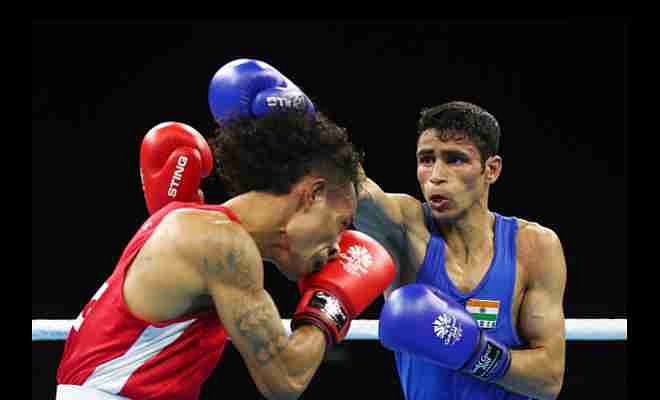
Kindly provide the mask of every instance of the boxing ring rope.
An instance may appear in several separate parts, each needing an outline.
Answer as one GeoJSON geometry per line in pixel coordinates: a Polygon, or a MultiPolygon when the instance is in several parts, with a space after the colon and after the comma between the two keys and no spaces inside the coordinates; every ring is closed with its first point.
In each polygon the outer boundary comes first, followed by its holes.
{"type": "MultiPolygon", "coordinates": [[[[565,326],[566,341],[627,341],[627,319],[565,319],[565,326]]],[[[65,340],[75,320],[67,320],[37,319],[32,321],[32,341],[50,341],[65,340]]],[[[378,320],[354,320],[345,340],[378,340],[378,320]]],[[[290,319],[283,319],[282,321],[287,334],[290,334],[290,319]]]]}

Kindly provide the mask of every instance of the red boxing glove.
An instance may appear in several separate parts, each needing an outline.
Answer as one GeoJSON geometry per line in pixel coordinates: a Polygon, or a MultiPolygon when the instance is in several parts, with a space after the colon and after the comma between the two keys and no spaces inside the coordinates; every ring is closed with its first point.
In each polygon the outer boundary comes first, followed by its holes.
{"type": "Polygon", "coordinates": [[[147,207],[150,215],[154,213],[170,202],[174,201],[204,203],[203,194],[199,188],[202,179],[210,174],[213,168],[213,157],[210,147],[202,135],[192,127],[182,123],[174,122],[164,122],[150,129],[142,141],[140,153],[140,174],[147,207]]]}
{"type": "Polygon", "coordinates": [[[320,271],[305,276],[297,283],[303,294],[292,319],[292,330],[303,324],[314,324],[324,331],[329,346],[339,342],[348,334],[351,321],[375,300],[392,282],[395,276],[395,264],[387,251],[376,241],[367,235],[358,231],[348,230],[343,233],[339,244],[340,255],[323,266],[320,271]]]}

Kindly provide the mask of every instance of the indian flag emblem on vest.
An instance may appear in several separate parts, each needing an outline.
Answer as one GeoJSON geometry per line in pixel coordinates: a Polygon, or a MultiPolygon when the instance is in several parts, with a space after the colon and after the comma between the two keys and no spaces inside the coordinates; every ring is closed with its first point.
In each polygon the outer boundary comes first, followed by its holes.
{"type": "Polygon", "coordinates": [[[499,311],[500,301],[498,300],[484,300],[472,298],[467,301],[466,305],[466,309],[477,322],[480,328],[495,328],[499,311]]]}

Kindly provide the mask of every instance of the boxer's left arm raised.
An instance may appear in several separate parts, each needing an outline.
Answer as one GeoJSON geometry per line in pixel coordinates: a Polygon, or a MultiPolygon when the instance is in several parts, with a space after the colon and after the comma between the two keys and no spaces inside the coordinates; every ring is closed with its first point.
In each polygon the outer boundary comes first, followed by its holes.
{"type": "Polygon", "coordinates": [[[367,234],[378,241],[386,249],[395,262],[396,266],[396,278],[385,292],[385,297],[388,297],[390,292],[398,287],[401,281],[409,281],[415,279],[405,275],[415,270],[408,256],[410,243],[409,231],[407,222],[421,220],[421,203],[416,199],[406,194],[387,193],[377,184],[365,175],[361,167],[361,183],[359,187],[357,212],[354,221],[355,226],[358,230],[367,234]]]}
{"type": "Polygon", "coordinates": [[[210,147],[202,135],[195,129],[189,125],[178,122],[163,122],[150,129],[144,137],[140,149],[140,174],[145,200],[149,214],[153,214],[172,201],[203,203],[204,199],[203,193],[199,187],[202,179],[208,176],[212,171],[214,162],[210,147]]]}

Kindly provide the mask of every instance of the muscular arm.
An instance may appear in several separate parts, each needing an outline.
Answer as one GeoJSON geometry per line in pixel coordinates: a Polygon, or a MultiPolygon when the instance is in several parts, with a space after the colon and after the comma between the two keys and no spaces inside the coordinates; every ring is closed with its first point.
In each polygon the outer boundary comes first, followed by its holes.
{"type": "Polygon", "coordinates": [[[358,195],[358,206],[354,224],[357,229],[369,235],[378,241],[387,250],[394,260],[397,268],[397,275],[391,286],[385,292],[386,297],[403,282],[407,280],[407,275],[414,274],[415,269],[410,259],[408,230],[406,226],[406,212],[410,209],[419,208],[419,201],[408,195],[386,193],[371,179],[364,177],[358,195]]]}
{"type": "Polygon", "coordinates": [[[566,281],[566,265],[561,243],[553,231],[538,226],[532,229],[534,238],[528,242],[531,244],[520,246],[521,250],[527,253],[524,257],[527,261],[528,284],[521,306],[518,323],[520,335],[528,344],[527,349],[512,351],[511,366],[507,374],[497,383],[509,390],[540,399],[553,399],[558,396],[563,382],[565,359],[565,322],[563,310],[563,298],[566,281]]]}
{"type": "Polygon", "coordinates": [[[218,221],[218,217],[206,215],[201,216],[193,214],[186,217],[190,220],[188,238],[196,238],[195,243],[189,242],[186,247],[190,261],[196,263],[205,284],[206,292],[211,295],[220,318],[247,367],[260,392],[268,399],[295,399],[304,391],[322,361],[325,350],[325,337],[317,327],[303,326],[287,336],[279,313],[272,299],[263,286],[263,267],[259,252],[253,240],[240,225],[223,221],[218,221]]]}

